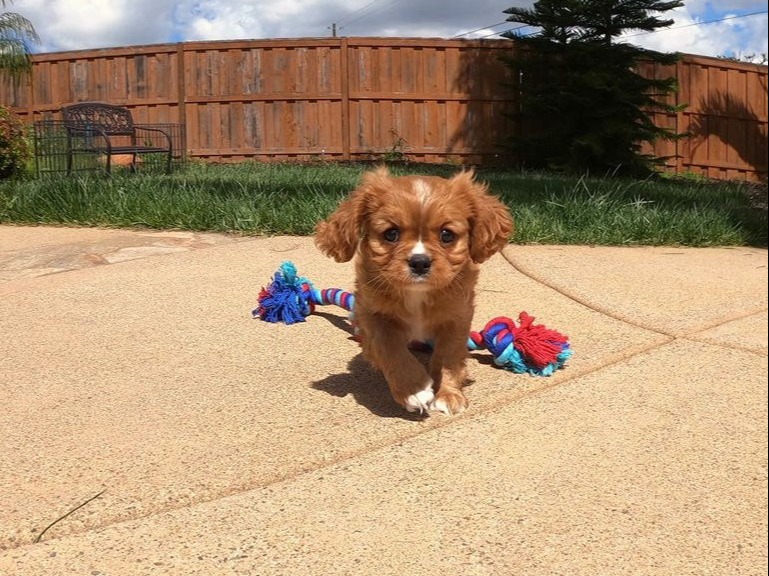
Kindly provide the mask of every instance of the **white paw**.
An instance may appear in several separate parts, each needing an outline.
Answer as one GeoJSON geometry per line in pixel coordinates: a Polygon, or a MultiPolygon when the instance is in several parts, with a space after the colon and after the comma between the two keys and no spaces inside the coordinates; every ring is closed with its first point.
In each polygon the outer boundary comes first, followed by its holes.
{"type": "Polygon", "coordinates": [[[444,399],[439,398],[433,400],[428,408],[432,411],[440,412],[446,415],[453,415],[450,409],[446,403],[444,399]]]}
{"type": "Polygon", "coordinates": [[[429,408],[434,399],[434,393],[432,387],[432,380],[428,380],[428,381],[423,389],[414,394],[407,396],[405,400],[405,407],[410,412],[418,412],[423,413],[429,410],[429,408]]]}
{"type": "Polygon", "coordinates": [[[431,403],[428,410],[435,412],[439,412],[449,416],[460,414],[466,410],[466,404],[459,402],[455,403],[451,407],[445,398],[435,398],[431,403]]]}

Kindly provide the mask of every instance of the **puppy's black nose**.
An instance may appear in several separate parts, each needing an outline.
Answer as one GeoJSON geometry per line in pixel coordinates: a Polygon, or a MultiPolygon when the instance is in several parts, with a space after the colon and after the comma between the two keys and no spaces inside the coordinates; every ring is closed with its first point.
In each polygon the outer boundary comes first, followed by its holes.
{"type": "Polygon", "coordinates": [[[431,258],[425,254],[412,254],[408,261],[409,267],[412,273],[416,275],[423,276],[429,272],[431,265],[431,258]]]}

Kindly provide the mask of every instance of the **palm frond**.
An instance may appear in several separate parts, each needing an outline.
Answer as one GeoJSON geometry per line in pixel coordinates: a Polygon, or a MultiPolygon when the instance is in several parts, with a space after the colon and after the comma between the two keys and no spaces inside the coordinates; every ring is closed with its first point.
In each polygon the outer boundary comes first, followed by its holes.
{"type": "MultiPolygon", "coordinates": [[[[11,12],[0,13],[0,69],[5,71],[16,77],[31,71],[32,66],[30,58],[31,46],[40,43],[40,39],[31,22],[22,15],[11,12]]],[[[0,0],[0,4],[4,7],[13,0],[0,0]]]]}
{"type": "Polygon", "coordinates": [[[11,12],[0,13],[0,38],[16,38],[29,43],[39,43],[40,39],[31,21],[19,14],[11,12]]]}
{"type": "Polygon", "coordinates": [[[21,40],[15,39],[6,39],[0,38],[0,69],[5,70],[13,75],[16,75],[30,70],[31,64],[29,53],[26,46],[21,40]]]}

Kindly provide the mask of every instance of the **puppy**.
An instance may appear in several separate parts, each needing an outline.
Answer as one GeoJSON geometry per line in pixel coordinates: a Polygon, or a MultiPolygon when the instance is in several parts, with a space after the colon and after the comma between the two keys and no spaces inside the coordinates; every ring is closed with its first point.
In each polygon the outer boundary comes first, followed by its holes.
{"type": "Polygon", "coordinates": [[[461,413],[469,404],[462,390],[466,380],[467,342],[474,310],[474,290],[478,277],[479,265],[505,246],[513,229],[513,220],[504,204],[489,194],[485,185],[475,182],[473,171],[463,171],[449,179],[430,176],[393,177],[384,167],[364,174],[361,183],[330,217],[315,227],[315,243],[321,251],[339,262],[346,262],[356,256],[355,319],[361,339],[363,355],[372,365],[383,373],[395,401],[411,412],[438,411],[449,415],[461,413]],[[428,371],[409,351],[409,342],[429,342],[433,348],[428,371]]]}

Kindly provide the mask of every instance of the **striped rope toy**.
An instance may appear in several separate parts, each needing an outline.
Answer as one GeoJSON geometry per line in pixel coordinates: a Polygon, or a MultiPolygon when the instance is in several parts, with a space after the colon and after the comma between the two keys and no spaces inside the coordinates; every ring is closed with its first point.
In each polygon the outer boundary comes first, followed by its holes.
{"type": "MultiPolygon", "coordinates": [[[[468,338],[468,350],[473,351],[486,349],[491,352],[495,364],[514,373],[527,373],[540,376],[549,376],[562,367],[572,354],[568,338],[556,331],[534,323],[535,318],[521,311],[517,325],[511,318],[499,317],[490,320],[480,332],[471,332],[468,338]]],[[[268,322],[290,324],[305,321],[305,317],[313,313],[316,305],[336,305],[348,311],[353,325],[355,296],[351,293],[335,288],[318,290],[308,278],[298,276],[294,263],[284,262],[276,272],[271,282],[260,291],[257,308],[252,311],[252,316],[268,322]]]]}

